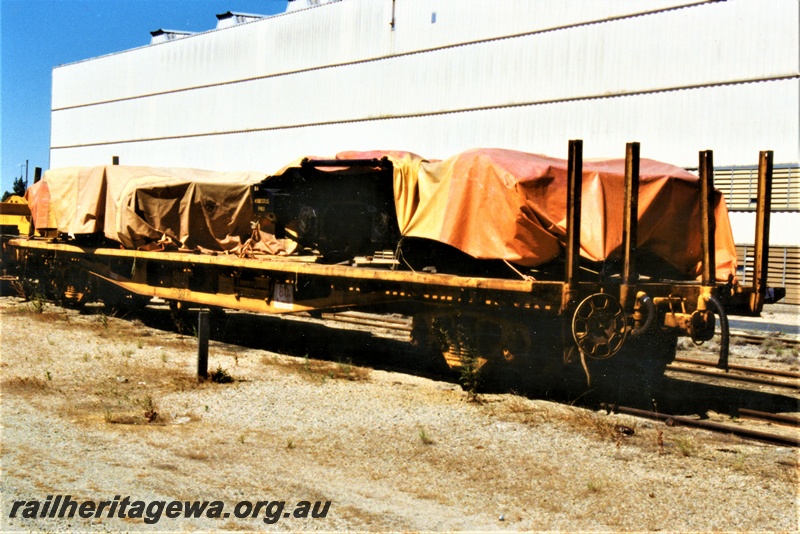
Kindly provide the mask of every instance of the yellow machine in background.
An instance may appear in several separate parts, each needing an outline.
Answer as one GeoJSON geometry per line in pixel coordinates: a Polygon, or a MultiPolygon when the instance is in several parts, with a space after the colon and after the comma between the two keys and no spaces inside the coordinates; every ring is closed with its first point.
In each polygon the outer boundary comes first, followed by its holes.
{"type": "Polygon", "coordinates": [[[21,235],[25,236],[29,235],[31,224],[31,213],[27,202],[24,198],[15,195],[10,197],[4,202],[0,202],[0,225],[3,235],[21,235]]]}

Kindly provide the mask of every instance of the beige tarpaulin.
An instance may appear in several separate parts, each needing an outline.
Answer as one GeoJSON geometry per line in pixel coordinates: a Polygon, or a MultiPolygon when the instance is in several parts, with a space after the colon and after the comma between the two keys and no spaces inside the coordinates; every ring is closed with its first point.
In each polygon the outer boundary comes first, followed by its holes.
{"type": "MultiPolygon", "coordinates": [[[[394,162],[394,188],[399,227],[402,235],[430,239],[446,243],[478,259],[500,259],[526,266],[536,266],[556,258],[564,246],[566,233],[566,206],[567,160],[501,149],[475,149],[441,161],[426,161],[414,154],[398,152],[344,152],[336,157],[343,159],[367,158],[387,156],[394,162]]],[[[638,249],[650,252],[687,276],[698,277],[701,272],[699,181],[696,176],[676,166],[642,158],[640,166],[638,249]]],[[[583,162],[581,225],[581,256],[593,261],[603,261],[621,253],[624,201],[624,159],[595,161],[587,160],[583,162]]],[[[724,280],[736,271],[736,252],[726,207],[721,192],[715,191],[717,279],[724,280]]]]}
{"type": "Polygon", "coordinates": [[[252,213],[249,185],[263,180],[265,174],[253,172],[215,172],[192,169],[115,166],[99,166],[48,170],[41,181],[30,188],[27,194],[37,228],[49,227],[73,236],[100,232],[128,248],[135,248],[161,241],[187,248],[203,248],[211,250],[231,250],[250,234],[252,213]]]}

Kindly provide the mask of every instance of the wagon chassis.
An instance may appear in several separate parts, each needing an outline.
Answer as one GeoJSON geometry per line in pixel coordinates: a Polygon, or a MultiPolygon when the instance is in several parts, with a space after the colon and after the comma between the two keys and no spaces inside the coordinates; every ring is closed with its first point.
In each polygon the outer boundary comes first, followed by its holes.
{"type": "Polygon", "coordinates": [[[712,339],[718,318],[723,332],[718,367],[728,369],[727,314],[759,315],[765,302],[772,166],[772,151],[760,152],[754,272],[748,287],[717,281],[714,268],[713,167],[711,151],[700,152],[699,183],[702,213],[697,225],[702,245],[702,275],[699,281],[652,280],[638,275],[636,263],[637,216],[639,173],[639,143],[628,143],[626,153],[622,269],[619,275],[590,281],[579,266],[582,158],[582,141],[569,142],[566,237],[563,280],[536,280],[524,274],[517,280],[398,270],[396,262],[378,267],[316,264],[314,257],[288,257],[240,258],[232,255],[145,251],[81,246],[70,240],[34,238],[9,240],[6,253],[28,281],[46,280],[51,294],[60,300],[82,304],[102,285],[144,302],[155,296],[175,303],[234,309],[267,314],[312,313],[345,308],[407,313],[416,317],[412,337],[420,344],[438,344],[449,364],[457,366],[464,353],[455,331],[468,331],[467,337],[477,347],[482,362],[515,363],[536,352],[561,353],[561,363],[582,362],[588,376],[587,359],[601,361],[612,358],[634,339],[640,339],[629,352],[641,352],[643,339],[658,337],[666,339],[666,353],[656,365],[661,371],[675,357],[674,342],[678,336],[688,336],[698,343],[712,339]]]}

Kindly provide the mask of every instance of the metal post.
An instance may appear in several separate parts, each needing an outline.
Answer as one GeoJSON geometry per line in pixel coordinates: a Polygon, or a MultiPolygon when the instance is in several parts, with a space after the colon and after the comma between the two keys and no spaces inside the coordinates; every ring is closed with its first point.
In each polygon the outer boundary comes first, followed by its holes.
{"type": "Polygon", "coordinates": [[[208,350],[210,325],[209,318],[209,310],[201,310],[198,315],[198,362],[197,373],[199,378],[204,379],[208,379],[208,350]]]}
{"type": "Polygon", "coordinates": [[[716,284],[715,232],[713,172],[713,150],[700,151],[699,158],[700,192],[701,236],[702,268],[702,286],[712,286],[716,284]]]}
{"type": "Polygon", "coordinates": [[[580,244],[581,220],[582,165],[582,140],[570,140],[569,145],[567,187],[566,251],[565,278],[568,293],[561,307],[566,307],[577,297],[580,244]]]}
{"type": "Polygon", "coordinates": [[[766,293],[769,262],[769,240],[771,201],[773,162],[773,151],[760,151],[759,159],[756,217],[756,230],[754,252],[753,277],[751,282],[753,291],[751,298],[751,312],[759,315],[763,307],[764,299],[766,293]]]}
{"type": "Polygon", "coordinates": [[[623,268],[620,292],[620,303],[627,308],[632,305],[635,294],[631,287],[638,279],[636,268],[636,252],[638,233],[638,203],[640,172],[640,146],[638,142],[633,142],[626,145],[625,179],[624,204],[623,249],[623,268]]]}

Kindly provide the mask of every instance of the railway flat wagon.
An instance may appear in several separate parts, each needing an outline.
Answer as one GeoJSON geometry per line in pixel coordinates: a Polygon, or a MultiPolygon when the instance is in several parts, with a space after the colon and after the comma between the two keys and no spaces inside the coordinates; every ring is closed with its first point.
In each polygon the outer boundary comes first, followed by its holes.
{"type": "Polygon", "coordinates": [[[639,157],[639,143],[630,143],[620,160],[583,161],[581,141],[570,141],[566,160],[504,150],[474,150],[443,161],[428,161],[411,153],[387,151],[344,153],[330,159],[302,158],[269,177],[256,173],[225,175],[195,171],[112,166],[50,171],[27,194],[37,235],[4,242],[5,269],[15,269],[23,285],[75,306],[96,298],[113,307],[137,307],[158,296],[179,308],[189,304],[270,314],[295,314],[347,309],[412,315],[412,341],[455,369],[473,361],[486,375],[552,383],[583,375],[594,385],[619,381],[647,389],[675,357],[677,337],[686,336],[698,343],[710,340],[721,329],[720,367],[727,368],[729,314],[759,315],[765,303],[780,299],[782,289],[766,287],[772,152],[760,153],[755,271],[746,287],[737,281],[736,254],[722,196],[713,186],[713,154],[700,152],[698,177],[679,168],[639,157]]]}

